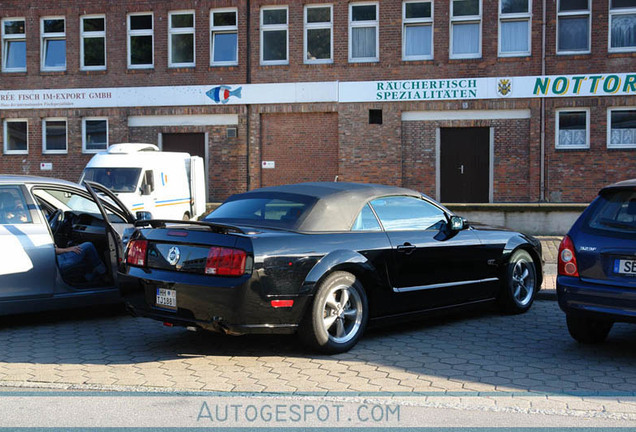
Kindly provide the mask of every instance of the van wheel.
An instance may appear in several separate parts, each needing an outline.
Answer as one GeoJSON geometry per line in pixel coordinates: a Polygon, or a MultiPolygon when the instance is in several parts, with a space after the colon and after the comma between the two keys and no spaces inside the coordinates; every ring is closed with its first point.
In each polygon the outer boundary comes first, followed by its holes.
{"type": "Polygon", "coordinates": [[[366,294],[361,284],[355,276],[347,272],[335,272],[330,275],[319,285],[310,309],[306,314],[299,328],[299,336],[304,343],[315,350],[327,353],[340,353],[348,351],[356,344],[362,335],[366,326],[368,318],[368,304],[366,294]]]}
{"type": "Polygon", "coordinates": [[[182,220],[190,220],[190,216],[189,212],[185,212],[182,218],[182,220]]]}
{"type": "Polygon", "coordinates": [[[573,339],[580,343],[587,344],[597,344],[603,342],[607,337],[613,325],[613,321],[605,321],[584,317],[567,314],[566,319],[568,330],[573,339]]]}

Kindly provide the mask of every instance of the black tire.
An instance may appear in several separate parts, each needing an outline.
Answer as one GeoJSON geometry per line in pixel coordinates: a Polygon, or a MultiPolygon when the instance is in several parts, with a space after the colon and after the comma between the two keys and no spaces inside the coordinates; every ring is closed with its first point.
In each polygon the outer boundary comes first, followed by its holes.
{"type": "Polygon", "coordinates": [[[598,344],[605,341],[613,325],[613,321],[605,321],[586,317],[567,314],[566,319],[568,330],[573,339],[582,344],[598,344]]]}
{"type": "Polygon", "coordinates": [[[366,294],[361,284],[353,274],[339,271],[331,274],[324,279],[318,287],[311,306],[300,325],[299,330],[299,336],[306,345],[315,350],[326,353],[341,353],[350,350],[358,341],[365,330],[368,319],[368,303],[366,294]]]}
{"type": "Polygon", "coordinates": [[[508,314],[517,314],[526,312],[531,306],[538,290],[537,284],[538,280],[534,261],[528,252],[524,250],[517,250],[512,255],[506,269],[505,277],[499,297],[499,303],[501,311],[508,314]]]}

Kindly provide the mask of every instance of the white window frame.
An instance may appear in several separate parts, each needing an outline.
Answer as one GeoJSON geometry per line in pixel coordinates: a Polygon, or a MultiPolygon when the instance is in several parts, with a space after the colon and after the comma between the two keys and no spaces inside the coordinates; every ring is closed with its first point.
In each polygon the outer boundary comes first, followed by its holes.
{"type": "Polygon", "coordinates": [[[288,6],[265,6],[261,8],[260,15],[261,30],[260,33],[260,61],[261,65],[289,65],[289,10],[288,6]],[[273,60],[265,61],[263,56],[264,44],[264,33],[267,31],[280,31],[284,30],[286,34],[286,60],[273,60]],[[264,11],[269,10],[278,10],[283,9],[286,11],[286,24],[263,24],[264,20],[263,19],[264,11]]]}
{"type": "Polygon", "coordinates": [[[168,12],[168,66],[172,68],[191,67],[196,67],[196,16],[194,10],[178,10],[168,12]],[[192,61],[190,62],[172,63],[172,56],[173,51],[172,40],[172,35],[183,35],[192,34],[193,44],[192,61]],[[192,27],[182,27],[172,28],[172,17],[176,15],[192,15],[192,20],[193,22],[192,27]]]}
{"type": "Polygon", "coordinates": [[[570,149],[579,150],[585,150],[590,148],[590,108],[561,108],[556,110],[555,111],[555,149],[560,150],[566,150],[570,149]],[[560,145],[559,134],[559,117],[562,112],[585,112],[586,116],[586,141],[584,145],[560,145]]]}
{"type": "Polygon", "coordinates": [[[82,153],[87,154],[92,154],[104,151],[109,147],[109,121],[108,117],[86,117],[82,119],[82,153]],[[101,149],[87,149],[87,139],[86,122],[88,121],[106,121],[106,143],[105,148],[101,149]]]}
{"type": "Polygon", "coordinates": [[[106,16],[102,13],[97,15],[84,15],[80,17],[80,70],[106,70],[107,68],[106,29],[106,16]],[[84,39],[97,39],[101,37],[104,41],[104,65],[96,66],[87,66],[84,64],[85,60],[84,51],[84,39]],[[103,19],[104,23],[104,31],[84,31],[84,19],[103,19]]]}
{"type": "Polygon", "coordinates": [[[349,4],[349,20],[348,37],[349,41],[348,46],[348,60],[350,63],[379,62],[379,18],[380,14],[379,7],[379,2],[357,2],[349,4]],[[353,58],[352,55],[353,54],[352,37],[353,28],[365,28],[367,27],[374,27],[376,31],[375,34],[375,57],[369,57],[353,58]],[[372,21],[353,21],[353,7],[358,6],[369,6],[372,5],[376,7],[376,19],[372,21]]]}
{"type": "Polygon", "coordinates": [[[5,119],[3,123],[3,148],[4,154],[28,154],[29,150],[29,130],[28,119],[24,118],[18,118],[14,119],[5,119]],[[15,122],[26,123],[26,150],[8,150],[8,130],[7,123],[15,122]]]}
{"type": "Polygon", "coordinates": [[[502,4],[503,0],[499,0],[499,11],[498,46],[498,57],[519,57],[531,55],[532,45],[532,0],[527,0],[528,4],[528,13],[502,13],[502,4]],[[506,52],[502,52],[502,39],[501,41],[502,33],[502,23],[509,22],[520,22],[522,21],[526,21],[528,30],[527,38],[528,42],[528,50],[524,51],[506,52]]]}
{"type": "Polygon", "coordinates": [[[611,141],[612,126],[611,117],[612,112],[621,111],[636,111],[636,106],[628,106],[624,107],[616,107],[608,108],[607,113],[607,149],[632,149],[636,148],[636,142],[627,144],[612,144],[611,141]]]}
{"type": "Polygon", "coordinates": [[[59,117],[47,117],[42,120],[42,154],[68,154],[68,123],[67,118],[59,117]],[[49,150],[47,147],[47,121],[64,122],[65,126],[65,150],[49,150]]]}
{"type": "Polygon", "coordinates": [[[66,41],[66,18],[63,16],[48,16],[40,18],[40,44],[41,48],[40,53],[41,71],[65,71],[67,66],[67,51],[65,48],[65,59],[64,66],[52,67],[45,67],[46,51],[46,42],[49,40],[62,40],[66,41]],[[44,22],[47,20],[62,20],[64,23],[64,32],[44,33],[44,22]]]}
{"type": "Polygon", "coordinates": [[[305,64],[320,64],[333,63],[333,4],[309,4],[304,7],[303,17],[304,27],[303,55],[305,64]],[[318,29],[328,29],[330,33],[330,54],[328,59],[308,59],[308,34],[309,30],[316,30],[318,29]],[[307,11],[313,8],[329,8],[330,16],[329,22],[313,23],[308,23],[307,18],[307,11]]]}
{"type": "Polygon", "coordinates": [[[26,45],[26,19],[23,17],[5,17],[0,22],[1,27],[2,45],[2,72],[27,72],[27,63],[25,58],[25,66],[22,68],[10,68],[6,67],[7,61],[8,47],[8,42],[16,42],[23,41],[26,45]],[[5,34],[5,23],[10,21],[23,21],[25,28],[25,32],[22,34],[5,34]]]}
{"type": "Polygon", "coordinates": [[[403,21],[402,32],[402,58],[404,61],[423,60],[430,60],[434,58],[434,2],[431,0],[412,0],[410,1],[404,1],[402,7],[402,17],[403,21]],[[407,56],[406,51],[406,28],[412,26],[431,26],[431,45],[430,50],[431,54],[427,56],[407,56]],[[410,3],[430,3],[431,7],[431,18],[406,18],[406,5],[410,3]]]}
{"type": "Polygon", "coordinates": [[[450,9],[449,13],[450,21],[450,37],[449,44],[450,48],[449,59],[465,59],[482,58],[483,27],[483,9],[482,0],[478,0],[479,8],[479,14],[477,15],[456,17],[453,16],[453,4],[455,0],[450,0],[450,9]],[[478,44],[479,48],[477,53],[471,54],[454,54],[453,34],[455,25],[468,24],[475,24],[476,22],[479,26],[479,42],[478,44]]]}
{"type": "Polygon", "coordinates": [[[127,21],[127,65],[128,69],[150,69],[154,68],[154,44],[155,40],[154,35],[154,13],[150,12],[137,12],[128,14],[126,19],[127,21]],[[131,38],[135,36],[151,36],[152,43],[151,54],[152,60],[150,64],[134,65],[132,64],[131,49],[131,38]],[[144,16],[146,15],[150,15],[152,24],[151,29],[133,30],[131,28],[131,17],[136,16],[144,16]]]}
{"type": "Polygon", "coordinates": [[[238,21],[238,8],[223,8],[221,9],[214,9],[210,10],[210,66],[231,66],[238,65],[238,48],[239,44],[238,21]],[[214,62],[214,34],[228,33],[227,34],[235,33],[237,41],[236,51],[235,55],[237,60],[233,61],[214,62]],[[234,12],[236,19],[236,24],[233,26],[214,26],[214,13],[227,13],[229,12],[234,12]]]}
{"type": "Polygon", "coordinates": [[[612,0],[608,0],[609,16],[608,41],[608,52],[632,52],[636,51],[636,47],[612,47],[611,44],[612,43],[611,38],[614,17],[624,15],[636,15],[636,6],[632,8],[618,8],[612,9],[611,4],[612,0]]]}
{"type": "Polygon", "coordinates": [[[589,54],[591,51],[591,37],[592,29],[591,27],[592,23],[591,19],[592,15],[592,0],[588,0],[588,7],[587,11],[578,10],[574,11],[560,12],[560,6],[561,0],[557,0],[557,10],[556,45],[556,51],[557,55],[574,55],[589,54]],[[568,51],[564,50],[559,50],[559,28],[562,17],[583,17],[587,14],[588,21],[587,50],[572,50],[568,51]]]}

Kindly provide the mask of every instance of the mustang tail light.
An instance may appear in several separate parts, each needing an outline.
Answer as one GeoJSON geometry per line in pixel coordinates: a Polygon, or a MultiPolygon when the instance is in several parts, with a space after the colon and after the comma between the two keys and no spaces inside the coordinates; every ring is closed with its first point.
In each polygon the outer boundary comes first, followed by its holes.
{"type": "Polygon", "coordinates": [[[246,261],[247,255],[245,251],[238,249],[222,247],[210,247],[206,261],[205,274],[211,275],[228,276],[242,276],[245,272],[246,261]]]}
{"type": "Polygon", "coordinates": [[[579,275],[577,262],[575,252],[575,248],[573,243],[569,236],[566,235],[560,243],[558,254],[558,275],[573,276],[578,277],[579,275]]]}
{"type": "Polygon", "coordinates": [[[133,240],[129,242],[126,258],[126,262],[131,265],[144,267],[146,265],[147,249],[148,240],[133,240]]]}

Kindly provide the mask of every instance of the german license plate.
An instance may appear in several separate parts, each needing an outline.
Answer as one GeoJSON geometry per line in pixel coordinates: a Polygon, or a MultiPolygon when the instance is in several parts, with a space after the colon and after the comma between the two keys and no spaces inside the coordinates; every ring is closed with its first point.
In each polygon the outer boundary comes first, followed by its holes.
{"type": "Polygon", "coordinates": [[[636,275],[636,259],[616,259],[614,265],[614,272],[620,274],[632,275],[636,275]]]}
{"type": "Polygon", "coordinates": [[[156,306],[161,308],[175,310],[177,309],[177,305],[176,290],[167,289],[161,288],[156,288],[156,306]]]}

